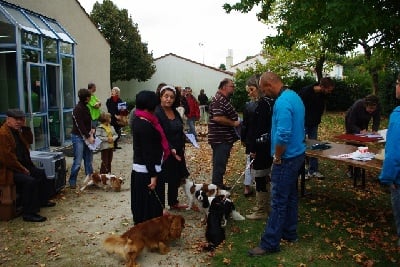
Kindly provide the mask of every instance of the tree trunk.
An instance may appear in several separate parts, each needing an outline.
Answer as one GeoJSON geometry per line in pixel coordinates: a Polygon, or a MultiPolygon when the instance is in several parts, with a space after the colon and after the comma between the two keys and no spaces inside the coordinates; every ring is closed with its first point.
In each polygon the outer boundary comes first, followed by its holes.
{"type": "Polygon", "coordinates": [[[376,66],[371,65],[372,49],[366,42],[361,42],[361,44],[364,50],[364,54],[367,62],[368,73],[370,74],[372,82],[372,94],[377,95],[378,91],[379,79],[378,71],[376,67],[376,66]]]}
{"type": "Polygon", "coordinates": [[[325,61],[326,57],[325,59],[325,54],[321,55],[318,59],[317,57],[316,63],[315,70],[317,76],[317,80],[320,81],[323,76],[323,65],[325,61]]]}

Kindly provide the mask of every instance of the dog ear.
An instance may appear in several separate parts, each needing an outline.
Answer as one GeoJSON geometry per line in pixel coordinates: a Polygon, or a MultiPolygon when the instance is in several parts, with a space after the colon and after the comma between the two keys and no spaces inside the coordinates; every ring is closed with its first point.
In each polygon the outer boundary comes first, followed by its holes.
{"type": "Polygon", "coordinates": [[[182,216],[178,215],[171,215],[172,223],[171,221],[170,232],[170,237],[174,239],[179,238],[181,235],[182,230],[184,227],[184,220],[182,216]]]}
{"type": "Polygon", "coordinates": [[[212,189],[207,191],[208,192],[208,196],[213,196],[215,193],[216,189],[212,189]]]}

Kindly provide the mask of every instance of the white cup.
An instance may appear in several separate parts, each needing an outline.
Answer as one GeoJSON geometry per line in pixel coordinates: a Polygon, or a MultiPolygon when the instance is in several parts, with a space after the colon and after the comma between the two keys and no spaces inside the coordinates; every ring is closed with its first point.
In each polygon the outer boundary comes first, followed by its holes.
{"type": "Polygon", "coordinates": [[[358,151],[361,153],[367,153],[368,151],[368,147],[358,147],[358,151]]]}

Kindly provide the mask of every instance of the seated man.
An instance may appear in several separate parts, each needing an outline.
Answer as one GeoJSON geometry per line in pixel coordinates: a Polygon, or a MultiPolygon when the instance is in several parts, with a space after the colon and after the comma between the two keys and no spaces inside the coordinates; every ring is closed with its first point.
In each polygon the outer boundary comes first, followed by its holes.
{"type": "Polygon", "coordinates": [[[55,202],[49,202],[49,197],[54,193],[54,189],[51,183],[47,178],[44,170],[36,168],[30,158],[29,145],[32,140],[32,132],[26,131],[25,122],[25,116],[24,112],[18,109],[9,109],[6,114],[7,116],[5,123],[0,128],[0,184],[10,184],[15,183],[17,188],[21,193],[22,203],[23,220],[33,222],[43,222],[47,218],[38,214],[40,207],[50,207],[55,206],[55,202]]]}

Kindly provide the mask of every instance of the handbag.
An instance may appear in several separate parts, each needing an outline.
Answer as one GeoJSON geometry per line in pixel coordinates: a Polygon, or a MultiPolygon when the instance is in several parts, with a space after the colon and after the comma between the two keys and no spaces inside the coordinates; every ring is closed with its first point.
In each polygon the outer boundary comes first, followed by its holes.
{"type": "MultiPolygon", "coordinates": [[[[76,118],[72,112],[73,121],[74,121],[76,126],[82,137],[85,143],[91,151],[94,151],[99,149],[100,147],[101,142],[102,142],[100,138],[96,136],[95,137],[95,142],[90,144],[89,139],[86,139],[79,127],[77,123],[76,118]]],[[[92,133],[91,135],[93,135],[92,133]]]]}

